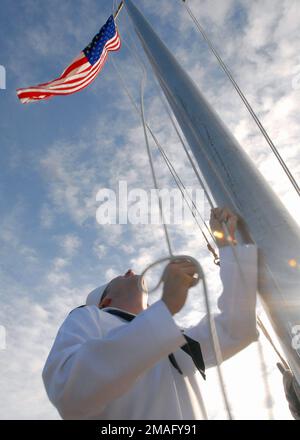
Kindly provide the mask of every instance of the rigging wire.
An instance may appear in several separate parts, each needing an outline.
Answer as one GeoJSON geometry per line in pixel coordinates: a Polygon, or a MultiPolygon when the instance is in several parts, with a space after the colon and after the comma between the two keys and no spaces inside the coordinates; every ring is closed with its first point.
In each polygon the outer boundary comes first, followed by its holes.
{"type": "Polygon", "coordinates": [[[146,125],[144,107],[144,90],[145,84],[147,77],[147,73],[145,69],[141,82],[140,93],[141,116],[146,146],[146,148],[150,167],[153,180],[154,186],[158,194],[159,209],[163,227],[166,241],[170,257],[173,255],[167,226],[164,217],[163,209],[162,204],[162,199],[160,194],[157,180],[153,162],[150,148],[146,125]]]}
{"type": "MultiPolygon", "coordinates": [[[[212,199],[205,184],[203,179],[200,175],[199,171],[196,166],[194,161],[185,143],[181,134],[178,129],[172,116],[168,105],[162,94],[161,88],[160,88],[155,77],[155,84],[159,94],[160,99],[166,111],[174,129],[187,156],[188,159],[199,182],[202,188],[211,207],[215,206],[214,205],[212,199]]],[[[145,65],[138,52],[137,47],[130,31],[129,32],[129,36],[134,48],[133,50],[129,45],[125,43],[128,48],[133,52],[139,64],[145,69],[145,65]]]]}
{"type": "Polygon", "coordinates": [[[164,218],[162,203],[162,199],[159,193],[159,189],[155,171],[151,153],[150,148],[147,132],[146,125],[144,110],[144,89],[146,78],[146,71],[144,71],[143,77],[141,81],[140,100],[142,122],[144,133],[145,138],[148,157],[155,189],[156,189],[158,195],[158,199],[160,214],[165,235],[170,256],[172,256],[172,251],[167,227],[164,218]]]}
{"type": "MultiPolygon", "coordinates": [[[[202,179],[190,154],[177,127],[176,126],[169,109],[163,100],[161,95],[160,97],[169,117],[179,139],[184,149],[196,175],[203,190],[208,200],[212,209],[214,206],[212,200],[205,186],[203,179],[202,179]]],[[[177,180],[185,191],[187,192],[186,188],[164,150],[151,129],[145,121],[145,125],[150,133],[166,163],[175,181],[177,180]]],[[[123,78],[116,66],[115,62],[112,60],[114,68],[130,100],[136,111],[140,114],[140,112],[132,96],[129,91],[123,78]]],[[[137,49],[129,31],[129,35],[135,47],[134,51],[127,42],[123,39],[122,41],[127,47],[135,56],[138,62],[141,66],[143,72],[146,74],[146,69],[145,65],[137,53],[137,49]]],[[[209,233],[214,242],[216,242],[216,240],[210,229],[207,227],[206,223],[194,202],[190,197],[193,207],[198,213],[209,233]]],[[[198,222],[197,222],[202,233],[204,234],[198,222]]],[[[193,215],[194,214],[191,208],[190,209],[193,215]]],[[[208,245],[210,243],[206,240],[208,245]]],[[[117,0],[112,1],[117,2],[117,0]]],[[[121,3],[119,7],[120,9],[121,3]]],[[[152,157],[151,162],[152,164],[152,157]]]]}
{"type": "MultiPolygon", "coordinates": [[[[216,243],[216,240],[210,229],[208,227],[206,223],[194,202],[189,195],[184,184],[177,173],[167,155],[162,147],[156,138],[149,126],[147,125],[148,129],[150,132],[157,146],[167,165],[176,184],[180,190],[186,203],[188,204],[184,194],[183,195],[182,188],[188,196],[192,204],[194,209],[196,210],[213,241],[216,243]],[[180,183],[181,187],[177,184],[180,183]]],[[[160,99],[164,106],[167,112],[169,118],[183,147],[185,152],[202,188],[211,207],[212,208],[214,206],[212,200],[198,171],[193,160],[181,135],[173,119],[169,109],[162,96],[159,92],[160,99]]],[[[194,214],[193,210],[189,207],[192,214],[195,219],[198,226],[207,244],[208,249],[213,255],[215,264],[219,265],[219,259],[215,250],[211,245],[208,240],[194,214]]],[[[133,53],[138,63],[141,67],[142,71],[146,70],[146,66],[139,55],[134,41],[132,38],[130,31],[129,35],[133,45],[134,45],[134,50],[130,45],[125,42],[124,43],[129,50],[133,53]]],[[[157,88],[158,88],[157,82],[155,83],[157,88]]],[[[131,101],[134,102],[134,101],[131,97],[131,101]]],[[[135,106],[137,110],[137,106],[135,105],[135,106]]]]}
{"type": "MultiPolygon", "coordinates": [[[[219,265],[219,258],[214,248],[210,243],[201,226],[193,210],[187,201],[186,196],[189,198],[193,206],[197,212],[212,238],[215,242],[215,238],[207,226],[196,205],[188,193],[183,183],[163,148],[150,127],[148,123],[145,124],[163,158],[176,184],[179,189],[197,224],[197,225],[205,240],[206,241],[208,250],[213,254],[215,264],[219,265]]],[[[137,113],[140,115],[140,111],[138,109],[133,97],[128,88],[113,59],[112,62],[113,66],[116,72],[125,91],[137,113]]]]}
{"type": "Polygon", "coordinates": [[[244,94],[231,73],[229,69],[212,43],[201,25],[187,4],[186,0],[182,0],[186,9],[202,36],[217,59],[221,67],[229,79],[232,84],[245,105],[265,139],[269,145],[273,153],[282,167],[290,182],[293,186],[299,197],[300,195],[300,188],[290,170],[281,156],[278,149],[275,145],[258,117],[244,94]]]}
{"type": "Polygon", "coordinates": [[[163,98],[162,96],[162,92],[160,90],[160,98],[168,115],[174,129],[177,135],[186,154],[195,174],[202,188],[211,207],[215,205],[214,204],[210,195],[201,176],[189,151],[180,133],[172,115],[171,114],[169,107],[166,102],[163,98]]]}

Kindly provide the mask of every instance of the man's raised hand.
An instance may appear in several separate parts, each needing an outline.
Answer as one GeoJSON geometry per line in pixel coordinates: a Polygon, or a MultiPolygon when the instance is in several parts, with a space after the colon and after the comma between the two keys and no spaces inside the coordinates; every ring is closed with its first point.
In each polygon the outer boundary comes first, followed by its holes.
{"type": "Polygon", "coordinates": [[[231,211],[227,206],[223,208],[216,208],[211,210],[210,227],[215,238],[217,243],[218,247],[222,247],[228,245],[236,244],[235,235],[238,220],[238,216],[231,211]],[[223,226],[225,222],[226,227],[223,226]]]}
{"type": "Polygon", "coordinates": [[[166,268],[163,277],[164,285],[162,299],[164,301],[171,313],[173,315],[180,311],[184,305],[186,301],[189,288],[197,284],[197,279],[193,277],[197,273],[197,269],[195,265],[187,260],[180,260],[177,262],[175,261],[170,263],[166,268]]]}

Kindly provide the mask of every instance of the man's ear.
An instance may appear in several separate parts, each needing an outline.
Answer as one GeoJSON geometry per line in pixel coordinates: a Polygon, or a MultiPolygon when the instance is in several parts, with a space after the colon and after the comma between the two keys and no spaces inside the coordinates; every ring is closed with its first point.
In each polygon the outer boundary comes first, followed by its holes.
{"type": "Polygon", "coordinates": [[[101,309],[107,307],[109,307],[112,301],[112,299],[107,297],[105,297],[99,304],[99,308],[101,309]]]}

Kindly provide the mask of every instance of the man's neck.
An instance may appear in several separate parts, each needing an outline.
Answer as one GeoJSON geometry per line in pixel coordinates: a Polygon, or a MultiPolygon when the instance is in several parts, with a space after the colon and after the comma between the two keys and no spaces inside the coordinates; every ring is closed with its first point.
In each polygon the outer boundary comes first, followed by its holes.
{"type": "Polygon", "coordinates": [[[104,308],[101,310],[106,311],[115,311],[124,313],[130,315],[135,316],[137,315],[133,313],[128,311],[128,310],[123,309],[115,307],[109,306],[104,308]]]}
{"type": "Polygon", "coordinates": [[[141,306],[124,304],[111,304],[111,305],[104,308],[109,309],[115,309],[119,310],[135,315],[137,315],[145,310],[146,309],[141,306]]]}

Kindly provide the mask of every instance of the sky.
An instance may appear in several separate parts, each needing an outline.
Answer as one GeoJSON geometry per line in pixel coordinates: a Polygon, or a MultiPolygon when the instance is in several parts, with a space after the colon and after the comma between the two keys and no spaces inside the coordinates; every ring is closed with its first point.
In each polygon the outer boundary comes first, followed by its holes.
{"type": "MultiPolygon", "coordinates": [[[[153,189],[141,123],[119,81],[117,72],[121,73],[134,98],[138,104],[141,73],[135,51],[144,57],[125,10],[121,12],[118,24],[123,44],[120,52],[111,54],[99,77],[90,87],[74,95],[23,106],[16,98],[15,89],[54,79],[89,42],[110,15],[115,2],[105,0],[50,0],[0,0],[0,64],[6,70],[6,89],[0,89],[1,182],[0,191],[0,275],[0,326],[5,335],[5,346],[0,348],[0,419],[58,419],[58,414],[47,398],[41,379],[41,372],[58,329],[70,310],[84,303],[89,291],[129,268],[140,271],[149,263],[167,254],[162,228],[156,225],[98,225],[96,193],[103,188],[116,189],[120,180],[126,181],[129,188],[153,189]]],[[[298,0],[190,0],[189,5],[230,68],[295,177],[299,180],[300,166],[298,101],[300,97],[300,6],[298,0]]],[[[294,218],[300,225],[300,208],[297,196],[257,128],[187,14],[181,1],[137,0],[135,2],[239,141],[294,218]]],[[[283,393],[280,374],[276,367],[277,359],[262,336],[260,341],[225,363],[223,368],[228,392],[235,417],[249,419],[291,419],[283,393]]],[[[145,107],[147,120],[187,186],[198,186],[161,102],[149,65],[145,96],[145,107]]],[[[190,224],[170,227],[171,240],[177,253],[187,253],[199,259],[205,269],[211,298],[214,303],[222,290],[218,274],[197,227],[190,224]]],[[[224,418],[225,414],[215,371],[210,370],[203,391],[211,418],[224,418]]],[[[205,312],[201,294],[195,287],[177,320],[181,325],[196,322],[205,312]]],[[[174,186],[166,168],[155,152],[155,163],[161,187],[174,186]]]]}

